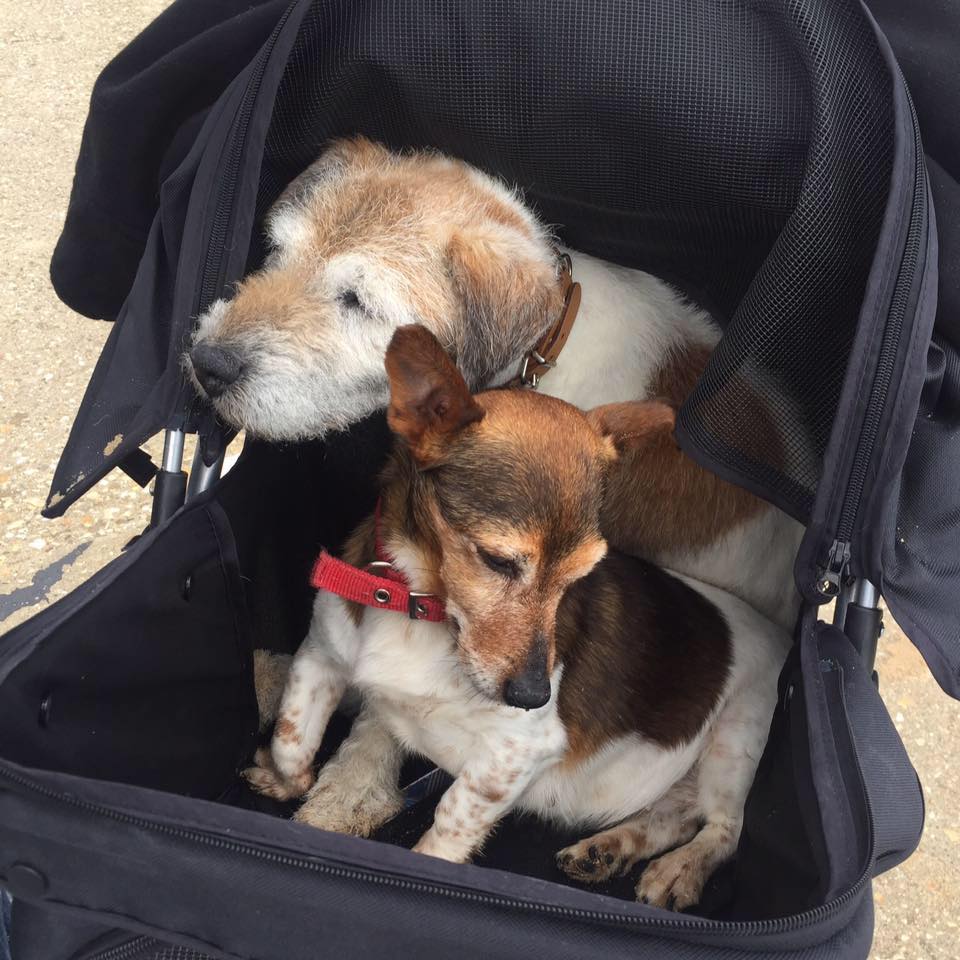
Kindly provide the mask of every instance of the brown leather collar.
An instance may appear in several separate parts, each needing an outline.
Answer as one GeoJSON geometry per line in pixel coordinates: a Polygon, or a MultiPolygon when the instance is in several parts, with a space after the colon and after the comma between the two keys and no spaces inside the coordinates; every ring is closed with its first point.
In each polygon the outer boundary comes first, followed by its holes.
{"type": "Polygon", "coordinates": [[[567,340],[577,315],[581,300],[581,286],[572,278],[572,264],[569,254],[560,254],[560,268],[559,279],[564,302],[562,311],[557,321],[545,334],[533,349],[524,356],[519,376],[514,380],[514,384],[536,388],[541,378],[554,366],[567,340]]]}

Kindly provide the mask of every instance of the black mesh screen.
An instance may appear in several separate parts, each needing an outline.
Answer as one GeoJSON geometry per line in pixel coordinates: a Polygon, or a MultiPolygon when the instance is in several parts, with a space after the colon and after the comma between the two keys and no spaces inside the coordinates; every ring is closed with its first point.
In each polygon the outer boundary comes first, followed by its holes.
{"type": "Polygon", "coordinates": [[[806,168],[797,204],[734,315],[704,377],[681,415],[684,432],[707,456],[743,477],[801,519],[808,514],[819,477],[885,206],[894,149],[890,81],[877,48],[858,10],[836,3],[791,2],[784,27],[792,32],[807,69],[812,115],[806,168]],[[755,431],[743,411],[753,409],[760,398],[766,422],[755,431]]]}
{"type": "Polygon", "coordinates": [[[523,186],[527,198],[570,245],[601,257],[644,269],[676,283],[715,313],[729,333],[682,417],[682,431],[703,456],[803,518],[811,502],[886,196],[892,148],[888,81],[859,5],[849,0],[722,2],[715,0],[526,0],[332,0],[311,5],[279,91],[264,154],[258,210],[261,217],[282,189],[333,137],[360,132],[395,147],[435,146],[523,186]]]}

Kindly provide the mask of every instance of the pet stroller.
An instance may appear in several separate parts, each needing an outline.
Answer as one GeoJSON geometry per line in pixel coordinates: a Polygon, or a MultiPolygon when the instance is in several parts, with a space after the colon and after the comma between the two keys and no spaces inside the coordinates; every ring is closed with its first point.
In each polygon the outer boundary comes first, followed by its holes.
{"type": "Polygon", "coordinates": [[[57,471],[46,513],[55,517],[117,465],[145,484],[155,472],[155,524],[117,559],[72,594],[5,636],[0,647],[0,876],[14,897],[13,952],[17,960],[360,956],[865,958],[872,934],[871,877],[904,859],[918,843],[924,813],[920,785],[871,677],[881,593],[947,693],[959,697],[960,567],[955,539],[960,498],[960,359],[956,345],[956,275],[945,279],[936,328],[938,239],[916,113],[886,38],[856,0],[667,0],[572,2],[300,0],[290,3],[174,5],[106,70],[96,89],[67,224],[52,270],[61,295],[83,312],[116,319],[57,471]],[[259,733],[251,651],[295,649],[310,617],[307,571],[321,544],[337,544],[374,498],[373,481],[387,438],[378,418],[329,443],[278,447],[248,441],[238,465],[215,483],[227,435],[182,381],[179,359],[195,316],[263,258],[260,224],[266,208],[332,137],[360,132],[396,148],[430,145],[515,181],[570,246],[667,278],[713,312],[725,334],[678,422],[678,441],[705,466],[774,502],[808,527],[794,570],[804,601],[767,748],[750,795],[737,859],[715,876],[696,915],[673,915],[634,903],[631,889],[587,890],[564,884],[551,859],[563,838],[535,822],[506,822],[479,865],[453,866],[403,849],[430,812],[431,780],[413,779],[408,808],[377,842],[332,835],[287,822],[282,810],[240,786],[259,733]],[[777,439],[755,435],[742,411],[759,396],[781,426],[777,439]],[[183,434],[202,436],[189,485],[181,468],[183,434]],[[156,473],[139,445],[165,428],[164,460],[156,473]],[[837,598],[834,625],[817,619],[824,602],[837,598]]]}

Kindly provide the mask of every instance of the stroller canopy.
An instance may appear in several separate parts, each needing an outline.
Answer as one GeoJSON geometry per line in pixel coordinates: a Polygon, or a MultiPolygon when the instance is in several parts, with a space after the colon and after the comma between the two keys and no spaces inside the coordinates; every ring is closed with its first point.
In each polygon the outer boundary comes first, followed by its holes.
{"type": "MultiPolygon", "coordinates": [[[[725,333],[700,383],[682,411],[677,434],[684,448],[703,464],[774,502],[809,527],[796,572],[805,597],[822,601],[839,578],[854,574],[876,582],[946,688],[957,694],[959,561],[951,545],[960,492],[949,480],[960,446],[949,406],[959,369],[952,346],[931,342],[936,294],[936,242],[922,149],[912,106],[888,45],[863,7],[852,0],[801,0],[719,4],[709,0],[579,3],[442,0],[433,4],[302,0],[286,8],[266,2],[190,36],[194,56],[184,56],[184,7],[176,5],[154,26],[153,41],[107,68],[98,91],[114,107],[156,79],[144,65],[177,60],[187,76],[204,51],[227,48],[240,62],[256,32],[275,25],[255,56],[208,109],[200,109],[152,152],[164,179],[145,249],[54,479],[46,515],[57,515],[114,465],[128,465],[142,441],[164,426],[203,425],[178,363],[195,317],[263,257],[260,220],[282,189],[332,138],[360,132],[395,148],[433,146],[514,182],[567,245],[669,279],[712,312],[725,333]],[[779,429],[760,436],[746,413],[760,397],[779,429]]],[[[54,262],[54,277],[68,297],[82,211],[78,195],[54,262]]],[[[75,189],[82,195],[98,128],[93,111],[75,189]]],[[[218,61],[214,85],[229,71],[218,61]]]]}

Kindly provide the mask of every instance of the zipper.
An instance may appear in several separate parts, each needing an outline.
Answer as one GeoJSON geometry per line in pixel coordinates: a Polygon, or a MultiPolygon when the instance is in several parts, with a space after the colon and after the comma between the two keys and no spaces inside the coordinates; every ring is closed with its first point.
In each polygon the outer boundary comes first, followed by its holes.
{"type": "Polygon", "coordinates": [[[278,37],[297,2],[292,2],[285,10],[259,54],[253,67],[234,121],[227,150],[222,162],[212,227],[209,236],[200,281],[200,297],[196,315],[202,314],[220,295],[223,287],[226,258],[224,254],[228,229],[233,213],[237,178],[251,116],[259,92],[266,66],[278,37]]]}
{"type": "Polygon", "coordinates": [[[59,793],[0,766],[0,778],[10,781],[29,791],[57,802],[110,820],[169,837],[236,854],[260,861],[341,879],[436,896],[448,899],[622,928],[679,931],[700,931],[725,935],[731,934],[756,936],[791,933],[820,924],[842,911],[847,904],[860,895],[870,877],[871,855],[856,882],[841,895],[827,903],[787,918],[761,921],[718,921],[682,915],[671,917],[633,916],[547,904],[496,894],[481,892],[344,864],[340,862],[289,854],[199,830],[169,826],[80,799],[74,794],[59,793]]]}
{"type": "Polygon", "coordinates": [[[926,217],[926,187],[920,131],[915,109],[905,81],[898,67],[897,72],[905,93],[913,128],[915,174],[907,235],[884,331],[863,425],[861,429],[837,525],[836,536],[824,565],[820,568],[817,584],[818,593],[831,600],[851,581],[850,569],[852,537],[870,464],[872,460],[889,386],[892,380],[908,303],[921,250],[926,217]]]}

